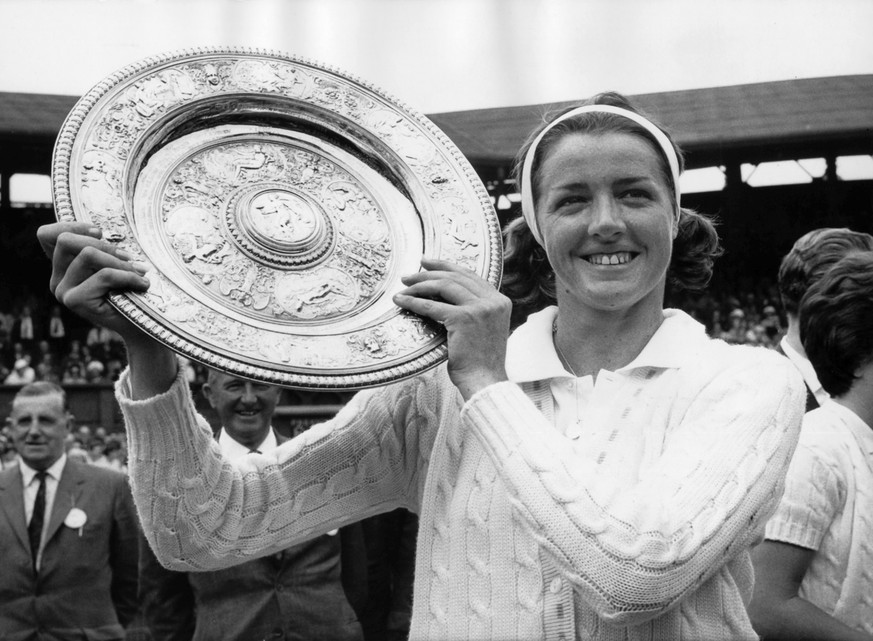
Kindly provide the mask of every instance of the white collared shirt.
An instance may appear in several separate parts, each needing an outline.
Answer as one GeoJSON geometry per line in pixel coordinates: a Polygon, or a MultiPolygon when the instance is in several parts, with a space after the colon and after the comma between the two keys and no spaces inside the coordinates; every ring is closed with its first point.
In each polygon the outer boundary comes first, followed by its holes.
{"type": "Polygon", "coordinates": [[[577,439],[584,433],[586,424],[598,424],[600,413],[608,411],[611,405],[609,393],[594,395],[595,389],[606,392],[614,384],[616,375],[624,374],[638,368],[663,368],[678,367],[684,360],[694,356],[690,349],[700,343],[689,339],[689,332],[702,333],[701,325],[679,310],[665,309],[663,321],[647,344],[632,362],[613,372],[601,370],[596,378],[590,375],[576,377],[564,367],[556,352],[553,337],[553,326],[558,310],[556,306],[551,306],[532,315],[510,336],[507,347],[506,369],[509,380],[518,383],[549,379],[551,392],[555,402],[555,423],[559,430],[570,438],[577,439]],[[600,398],[595,407],[592,398],[600,398]]]}
{"type": "Polygon", "coordinates": [[[256,449],[261,453],[265,453],[274,449],[278,446],[278,442],[272,426],[263,441],[256,448],[250,448],[238,442],[223,428],[219,436],[218,441],[223,454],[232,461],[236,462],[247,457],[252,453],[252,449],[256,449]]]}
{"type": "MultiPolygon", "coordinates": [[[[45,517],[40,542],[40,549],[37,561],[37,567],[39,567],[44,543],[45,532],[49,522],[57,492],[59,482],[67,460],[65,452],[46,471],[45,517]]],[[[19,467],[21,474],[24,494],[25,522],[29,524],[33,515],[34,505],[39,486],[39,482],[36,478],[37,471],[32,468],[19,458],[19,467]]]]}
{"type": "Polygon", "coordinates": [[[826,400],[821,406],[805,414],[798,444],[787,473],[784,493],[776,512],[767,525],[766,538],[816,551],[801,584],[799,595],[850,627],[873,634],[873,621],[870,597],[873,592],[873,576],[869,571],[873,561],[873,429],[850,409],[833,400],[826,400]]]}
{"type": "Polygon", "coordinates": [[[831,397],[823,388],[811,363],[807,357],[799,353],[790,345],[784,336],[780,342],[780,346],[788,359],[792,362],[801,374],[808,388],[812,391],[815,398],[819,405],[823,405],[831,397]]]}

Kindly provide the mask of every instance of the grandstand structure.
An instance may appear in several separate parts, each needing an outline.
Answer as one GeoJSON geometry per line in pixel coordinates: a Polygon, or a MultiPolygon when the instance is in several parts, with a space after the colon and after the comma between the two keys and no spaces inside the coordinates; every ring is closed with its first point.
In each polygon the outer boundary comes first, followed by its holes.
{"type": "MultiPolygon", "coordinates": [[[[797,237],[818,226],[844,226],[873,234],[873,75],[851,75],[633,95],[632,100],[670,131],[686,152],[686,174],[683,178],[683,205],[717,217],[726,252],[717,266],[713,287],[747,288],[765,280],[774,281],[779,262],[797,237]]],[[[11,184],[14,174],[50,174],[54,140],[78,97],[0,92],[0,275],[0,298],[21,292],[45,291],[50,268],[35,239],[36,227],[55,218],[51,205],[16,200],[11,184]]],[[[511,173],[514,156],[529,132],[548,114],[576,103],[566,102],[432,114],[428,115],[464,153],[490,192],[502,223],[518,213],[518,199],[511,173]]]]}

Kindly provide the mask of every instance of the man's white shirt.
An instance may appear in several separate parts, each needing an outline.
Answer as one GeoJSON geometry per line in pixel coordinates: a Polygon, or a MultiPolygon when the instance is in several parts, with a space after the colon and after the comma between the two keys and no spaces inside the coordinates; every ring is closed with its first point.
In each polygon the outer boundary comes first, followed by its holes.
{"type": "Polygon", "coordinates": [[[222,428],[218,441],[223,454],[232,461],[236,462],[249,456],[255,449],[260,453],[265,453],[274,449],[279,445],[274,431],[271,427],[265,438],[259,445],[254,448],[250,448],[240,443],[231,437],[226,429],[222,428]]]}

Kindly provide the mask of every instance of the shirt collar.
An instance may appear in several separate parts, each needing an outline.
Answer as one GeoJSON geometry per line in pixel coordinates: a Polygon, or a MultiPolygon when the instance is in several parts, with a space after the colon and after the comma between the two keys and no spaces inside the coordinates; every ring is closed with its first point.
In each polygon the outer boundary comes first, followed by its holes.
{"type": "MultiPolygon", "coordinates": [[[[249,447],[244,445],[233,439],[225,429],[222,429],[218,441],[224,455],[231,460],[236,460],[247,457],[252,451],[249,447]]],[[[273,428],[271,428],[268,432],[264,440],[256,448],[259,452],[264,453],[276,448],[278,444],[273,428]]]]}
{"type": "Polygon", "coordinates": [[[790,345],[784,336],[780,342],[780,346],[788,359],[794,364],[801,374],[806,384],[813,394],[820,405],[830,398],[826,391],[823,388],[811,363],[807,357],[801,354],[790,345]]]}
{"type": "MultiPolygon", "coordinates": [[[[551,306],[529,316],[526,322],[514,331],[507,343],[506,369],[509,380],[518,383],[572,376],[563,366],[554,347],[552,329],[557,313],[557,306],[551,306]]],[[[663,312],[664,319],[648,343],[632,362],[616,371],[623,372],[645,367],[666,368],[677,368],[695,354],[703,340],[707,339],[704,327],[683,311],[666,308],[663,312]]]]}
{"type": "MultiPolygon", "coordinates": [[[[59,481],[67,460],[67,456],[64,452],[46,471],[47,475],[56,481],[59,481]]],[[[28,487],[38,472],[25,463],[23,459],[19,459],[20,463],[19,467],[21,471],[23,486],[28,487]]]]}

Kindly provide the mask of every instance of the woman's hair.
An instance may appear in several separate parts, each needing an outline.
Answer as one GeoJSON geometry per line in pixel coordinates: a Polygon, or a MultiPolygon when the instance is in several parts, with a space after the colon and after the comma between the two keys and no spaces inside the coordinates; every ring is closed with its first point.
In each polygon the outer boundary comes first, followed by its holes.
{"type": "MultiPolygon", "coordinates": [[[[535,240],[525,220],[520,217],[508,223],[504,231],[505,248],[503,281],[500,289],[514,302],[512,321],[513,325],[520,323],[531,313],[556,302],[554,274],[543,247],[535,240]]],[[[703,289],[710,280],[714,261],[722,252],[713,221],[699,213],[679,207],[678,237],[674,240],[672,257],[667,276],[668,285],[676,289],[696,290],[703,289]]],[[[538,143],[531,167],[530,181],[533,203],[537,203],[541,182],[539,173],[544,158],[557,142],[567,135],[579,133],[590,134],[623,133],[639,136],[648,142],[657,154],[662,175],[674,207],[678,205],[675,201],[675,186],[668,162],[659,144],[644,127],[625,117],[609,113],[589,112],[563,120],[547,131],[538,143]]],[[[576,106],[556,114],[530,135],[516,157],[513,174],[517,185],[522,185],[521,175],[528,150],[541,131],[553,120],[576,106]]],[[[596,95],[584,104],[610,105],[641,114],[624,96],[613,91],[596,95]]],[[[665,130],[666,136],[675,149],[681,172],[684,162],[682,152],[665,130]]]]}
{"type": "Polygon", "coordinates": [[[866,251],[873,250],[873,235],[854,231],[847,228],[820,228],[811,231],[799,238],[782,260],[778,274],[778,286],[784,310],[793,316],[797,316],[801,299],[810,286],[816,281],[844,256],[853,251],[866,251]]]}
{"type": "Polygon", "coordinates": [[[849,391],[854,382],[858,369],[873,360],[873,290],[873,251],[857,251],[847,255],[836,263],[809,288],[801,300],[799,311],[801,341],[823,387],[831,396],[838,397],[849,391]]]}

